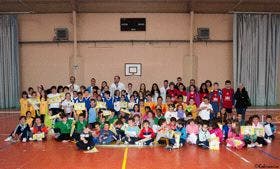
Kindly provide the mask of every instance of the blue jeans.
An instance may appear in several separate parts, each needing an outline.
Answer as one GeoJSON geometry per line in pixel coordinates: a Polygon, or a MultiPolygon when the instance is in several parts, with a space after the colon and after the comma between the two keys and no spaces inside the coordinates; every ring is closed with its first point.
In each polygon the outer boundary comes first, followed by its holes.
{"type": "Polygon", "coordinates": [[[236,108],[237,113],[242,115],[242,119],[245,120],[245,116],[246,110],[248,108],[236,108]]]}

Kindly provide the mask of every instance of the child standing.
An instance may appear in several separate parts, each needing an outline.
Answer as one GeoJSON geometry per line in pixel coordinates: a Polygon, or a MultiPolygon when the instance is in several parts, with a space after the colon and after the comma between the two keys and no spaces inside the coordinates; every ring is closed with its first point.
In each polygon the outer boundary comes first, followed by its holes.
{"type": "Polygon", "coordinates": [[[90,107],[89,112],[88,122],[90,126],[90,128],[93,128],[93,125],[96,121],[97,116],[96,105],[96,101],[93,99],[91,99],[90,107]]]}
{"type": "Polygon", "coordinates": [[[225,88],[222,89],[222,107],[226,108],[226,112],[231,116],[232,110],[234,107],[234,91],[232,87],[231,86],[231,82],[230,80],[226,80],[225,83],[225,88]]]}
{"type": "Polygon", "coordinates": [[[219,85],[216,81],[214,84],[214,88],[212,92],[210,94],[210,102],[213,108],[213,117],[216,117],[217,113],[219,112],[221,108],[222,92],[219,88],[219,85]]]}
{"type": "Polygon", "coordinates": [[[22,98],[20,100],[20,116],[26,116],[26,112],[29,111],[29,106],[28,102],[27,98],[28,100],[28,95],[26,91],[23,91],[22,94],[22,98]]]}
{"type": "Polygon", "coordinates": [[[39,109],[41,121],[43,124],[44,122],[45,117],[48,112],[48,106],[47,95],[46,91],[42,90],[41,92],[40,99],[40,107],[39,109]]]}

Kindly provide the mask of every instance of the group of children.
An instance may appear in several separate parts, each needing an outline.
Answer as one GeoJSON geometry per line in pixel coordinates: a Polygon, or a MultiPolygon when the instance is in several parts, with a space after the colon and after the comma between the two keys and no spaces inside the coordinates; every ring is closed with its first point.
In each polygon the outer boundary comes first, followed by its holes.
{"type": "Polygon", "coordinates": [[[276,130],[275,125],[271,124],[271,115],[266,116],[266,122],[262,124],[258,115],[251,116],[247,122],[241,114],[235,114],[232,110],[234,107],[234,92],[230,85],[230,81],[226,81],[226,86],[222,91],[218,87],[218,83],[214,83],[214,88],[212,88],[211,82],[207,81],[201,85],[200,92],[197,92],[197,87],[192,83],[187,89],[181,82],[176,84],[172,82],[167,86],[165,86],[166,91],[164,99],[157,84],[153,84],[151,91],[147,91],[145,85],[141,84],[139,91],[132,91],[130,86],[128,90],[115,90],[112,97],[108,87],[102,83],[101,90],[96,86],[91,87],[90,92],[86,87],[81,86],[79,91],[73,91],[74,87],[53,86],[48,90],[44,90],[43,86],[38,86],[38,92],[29,87],[28,93],[24,91],[20,102],[21,109],[19,123],[6,141],[15,141],[19,140],[23,142],[37,140],[37,141],[46,140],[48,135],[52,135],[57,141],[65,142],[70,141],[75,142],[78,148],[87,152],[98,152],[94,145],[121,144],[126,144],[142,146],[144,145],[151,146],[165,144],[167,149],[179,148],[187,144],[194,144],[203,148],[218,149],[220,144],[236,148],[262,146],[272,142],[275,136],[276,130]]]}

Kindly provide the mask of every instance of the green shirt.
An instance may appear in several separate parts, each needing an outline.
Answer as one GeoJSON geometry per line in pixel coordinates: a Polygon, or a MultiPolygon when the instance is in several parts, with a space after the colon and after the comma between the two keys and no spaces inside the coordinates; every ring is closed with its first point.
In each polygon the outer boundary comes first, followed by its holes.
{"type": "Polygon", "coordinates": [[[119,118],[115,115],[116,116],[114,116],[110,118],[108,118],[109,123],[112,124],[119,118]]]}
{"type": "Polygon", "coordinates": [[[59,128],[61,133],[66,134],[70,134],[72,126],[72,120],[68,119],[65,124],[63,121],[60,121],[56,122],[54,128],[59,128]]]}
{"type": "Polygon", "coordinates": [[[158,124],[159,119],[164,119],[164,116],[160,116],[162,117],[156,117],[154,118],[154,122],[157,126],[158,124]]]}
{"type": "Polygon", "coordinates": [[[84,122],[77,121],[76,124],[75,131],[78,133],[82,133],[84,128],[87,126],[87,120],[82,121],[84,122]]]}

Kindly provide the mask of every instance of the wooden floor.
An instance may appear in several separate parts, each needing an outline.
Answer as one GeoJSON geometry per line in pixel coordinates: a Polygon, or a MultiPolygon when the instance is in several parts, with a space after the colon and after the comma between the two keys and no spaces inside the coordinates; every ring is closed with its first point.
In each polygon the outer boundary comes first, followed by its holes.
{"type": "Polygon", "coordinates": [[[168,151],[161,147],[131,148],[98,148],[99,152],[92,154],[87,154],[77,150],[75,144],[71,143],[59,143],[50,138],[47,142],[13,143],[8,143],[3,141],[7,135],[7,133],[11,131],[14,126],[18,116],[0,114],[0,169],[36,169],[40,168],[45,169],[81,169],[85,168],[108,169],[120,169],[124,168],[131,169],[163,169],[198,168],[217,169],[232,168],[236,169],[249,168],[280,168],[280,134],[278,133],[273,143],[265,147],[261,148],[242,149],[242,150],[229,149],[222,145],[218,151],[200,149],[194,145],[187,145],[183,148],[171,151],[168,151]]]}

